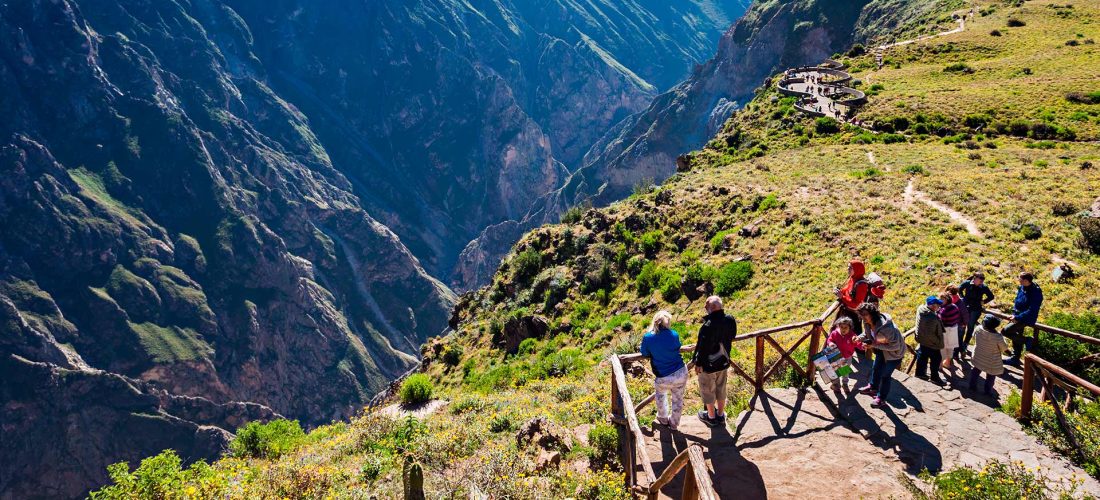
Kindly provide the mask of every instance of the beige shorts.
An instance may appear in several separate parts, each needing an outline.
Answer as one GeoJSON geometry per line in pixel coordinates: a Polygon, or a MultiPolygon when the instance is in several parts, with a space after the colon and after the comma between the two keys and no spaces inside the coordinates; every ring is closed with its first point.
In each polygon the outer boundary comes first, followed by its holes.
{"type": "Polygon", "coordinates": [[[698,375],[699,389],[703,403],[710,406],[718,401],[726,402],[726,386],[728,369],[712,373],[703,372],[698,375]]]}

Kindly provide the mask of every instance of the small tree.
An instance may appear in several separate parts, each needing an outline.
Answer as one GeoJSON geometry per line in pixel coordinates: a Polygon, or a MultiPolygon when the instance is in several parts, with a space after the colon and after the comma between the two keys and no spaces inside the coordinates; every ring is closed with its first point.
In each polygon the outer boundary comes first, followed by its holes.
{"type": "Polygon", "coordinates": [[[399,396],[403,405],[408,406],[413,406],[425,403],[431,400],[434,389],[431,379],[426,374],[419,373],[409,376],[402,384],[399,391],[399,396]]]}

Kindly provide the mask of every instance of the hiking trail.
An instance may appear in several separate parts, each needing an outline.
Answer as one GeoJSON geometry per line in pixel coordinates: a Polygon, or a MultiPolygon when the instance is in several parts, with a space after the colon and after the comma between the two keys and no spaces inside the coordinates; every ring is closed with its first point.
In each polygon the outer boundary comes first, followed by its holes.
{"type": "Polygon", "coordinates": [[[916,190],[913,180],[910,179],[904,193],[904,201],[907,206],[912,206],[914,201],[918,201],[935,209],[948,216],[952,221],[965,227],[970,234],[980,238],[982,234],[976,222],[965,215],[930,197],[924,192],[916,190]]]}

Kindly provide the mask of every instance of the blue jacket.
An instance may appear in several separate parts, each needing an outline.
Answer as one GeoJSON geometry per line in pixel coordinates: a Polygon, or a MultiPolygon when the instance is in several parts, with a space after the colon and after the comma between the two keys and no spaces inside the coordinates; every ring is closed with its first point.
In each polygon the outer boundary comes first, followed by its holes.
{"type": "Polygon", "coordinates": [[[1014,303],[1014,314],[1017,322],[1026,325],[1033,325],[1037,323],[1039,311],[1043,302],[1043,294],[1041,289],[1037,284],[1033,284],[1027,287],[1023,286],[1019,287],[1014,303]]]}
{"type": "Polygon", "coordinates": [[[671,375],[685,366],[683,359],[680,353],[681,342],[676,331],[669,329],[663,329],[658,332],[647,332],[642,339],[640,351],[643,356],[651,358],[651,365],[657,378],[671,375]]]}

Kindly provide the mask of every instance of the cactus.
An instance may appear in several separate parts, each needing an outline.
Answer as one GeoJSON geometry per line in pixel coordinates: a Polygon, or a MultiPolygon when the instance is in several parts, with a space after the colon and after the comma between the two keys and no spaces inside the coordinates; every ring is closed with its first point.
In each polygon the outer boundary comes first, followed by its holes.
{"type": "Polygon", "coordinates": [[[406,457],[406,459],[403,469],[403,478],[404,496],[405,500],[425,500],[424,485],[424,479],[422,467],[420,464],[406,457]]]}

